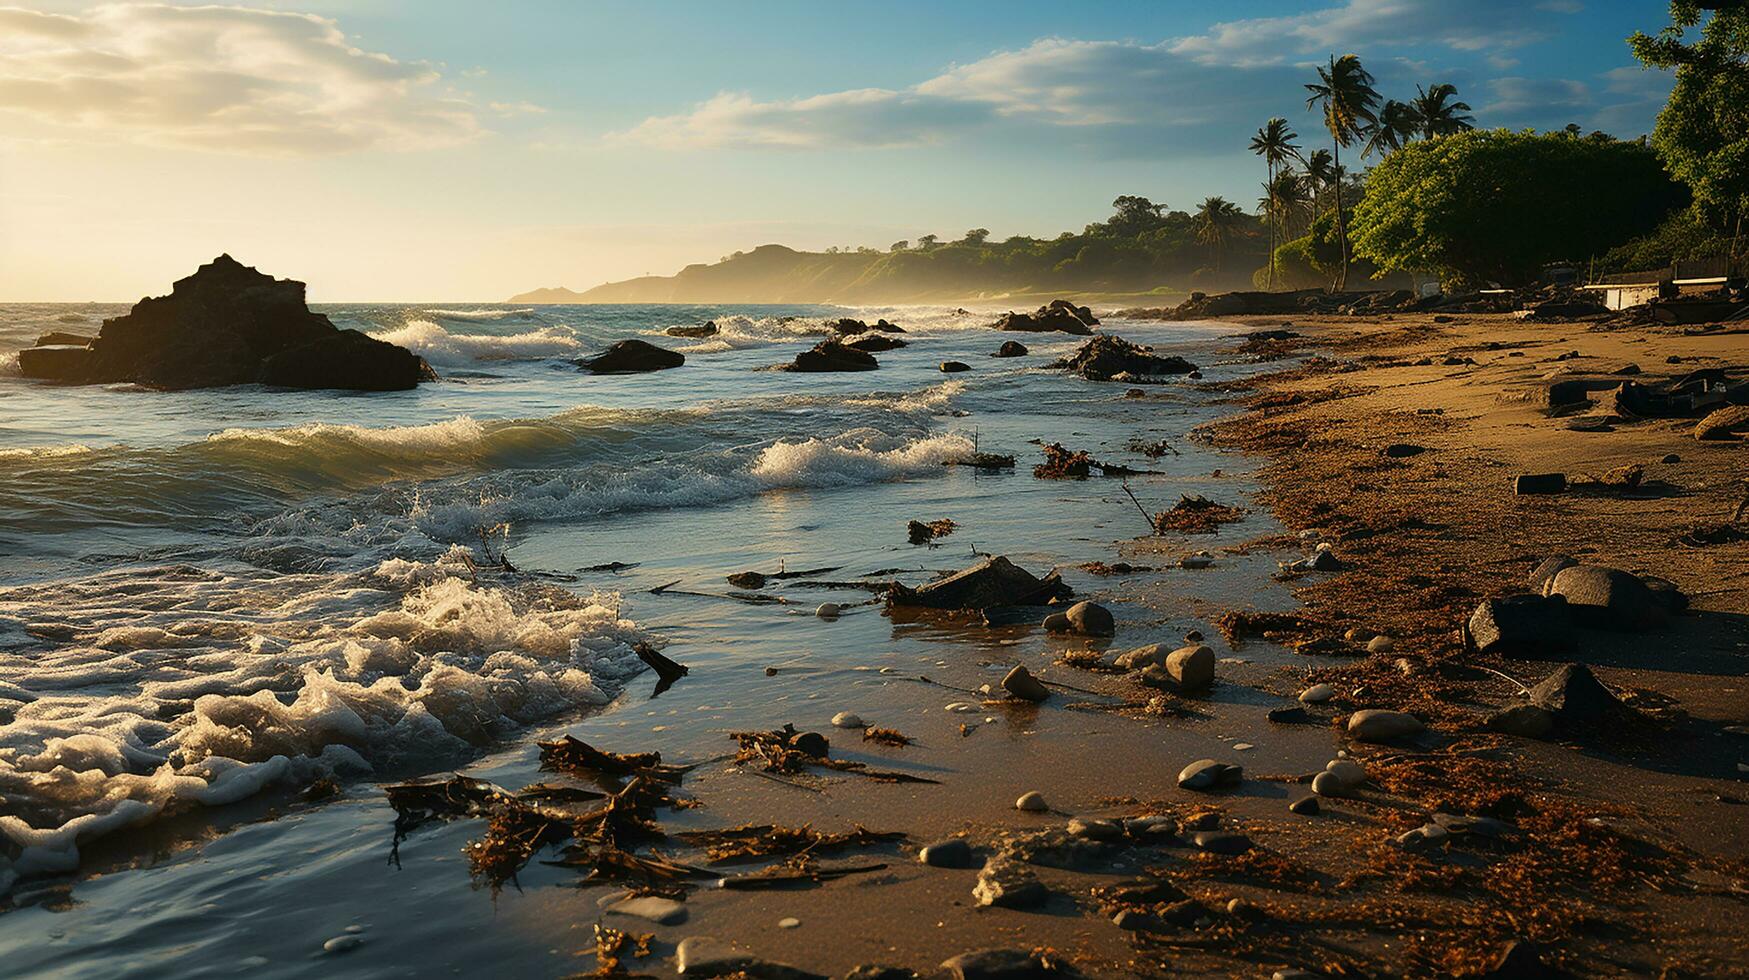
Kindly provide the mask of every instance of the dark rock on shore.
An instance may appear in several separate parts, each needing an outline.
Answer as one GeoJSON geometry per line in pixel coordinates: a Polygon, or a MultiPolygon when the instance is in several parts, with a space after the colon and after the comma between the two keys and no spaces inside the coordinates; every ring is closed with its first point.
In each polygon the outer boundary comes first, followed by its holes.
{"type": "Polygon", "coordinates": [[[1583,624],[1634,631],[1662,625],[1678,600],[1658,595],[1647,582],[1629,573],[1599,566],[1580,566],[1561,569],[1545,585],[1545,595],[1562,597],[1576,619],[1583,624]]]}
{"type": "Polygon", "coordinates": [[[27,377],[72,384],[127,382],[174,390],[256,383],[299,388],[331,388],[378,391],[410,389],[436,377],[424,360],[406,349],[333,325],[327,317],[307,309],[303,282],[274,279],[223,254],[175,284],[170,295],[141,299],[128,314],[104,321],[98,336],[86,345],[49,345],[20,352],[20,369],[27,377]]]}
{"type": "Polygon", "coordinates": [[[1099,322],[1088,307],[1075,305],[1065,300],[1055,300],[1030,314],[1010,312],[1003,315],[994,326],[1002,331],[1041,332],[1062,332],[1074,335],[1092,335],[1092,328],[1099,322]]]}
{"type": "Polygon", "coordinates": [[[1053,367],[1067,369],[1094,381],[1133,380],[1153,376],[1186,374],[1197,369],[1194,365],[1179,356],[1160,357],[1152,353],[1152,348],[1139,346],[1115,336],[1099,336],[1084,345],[1073,355],[1056,362],[1053,367]]]}
{"type": "Polygon", "coordinates": [[[833,340],[826,340],[807,351],[799,353],[791,364],[783,366],[781,370],[808,373],[845,372],[875,370],[879,365],[873,355],[833,340]]]}
{"type": "Polygon", "coordinates": [[[1010,606],[1043,605],[1054,599],[1067,597],[1071,592],[1054,571],[1041,580],[1014,565],[1005,556],[993,556],[958,572],[913,589],[896,582],[888,598],[888,606],[907,606],[951,610],[1010,606]]]}
{"type": "Polygon", "coordinates": [[[1021,949],[985,949],[958,955],[943,962],[940,966],[952,980],[1045,980],[1051,978],[1080,976],[1078,971],[1062,967],[1034,952],[1021,949]]]}
{"type": "Polygon", "coordinates": [[[992,356],[1006,358],[1027,356],[1029,352],[1028,348],[1016,341],[1005,341],[992,356]]]}
{"type": "Polygon", "coordinates": [[[1553,714],[1557,722],[1564,726],[1591,726],[1611,720],[1631,716],[1632,712],[1604,686],[1585,665],[1569,664],[1559,669],[1531,690],[1531,699],[1533,704],[1553,714]]]}
{"type": "Polygon", "coordinates": [[[1484,653],[1497,652],[1508,655],[1533,656],[1564,647],[1570,643],[1568,606],[1564,597],[1521,594],[1482,601],[1472,614],[1465,628],[1471,649],[1484,653]]]}
{"type": "Polygon", "coordinates": [[[633,338],[617,342],[595,358],[576,361],[578,366],[594,374],[643,373],[678,367],[684,364],[685,358],[683,354],[665,349],[641,340],[633,338]]]}

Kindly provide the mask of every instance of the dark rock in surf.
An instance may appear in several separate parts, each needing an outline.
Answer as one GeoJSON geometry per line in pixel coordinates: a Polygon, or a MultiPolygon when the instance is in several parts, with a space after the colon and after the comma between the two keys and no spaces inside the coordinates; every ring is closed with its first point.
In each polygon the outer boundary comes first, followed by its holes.
{"type": "Polygon", "coordinates": [[[688,326],[678,325],[668,327],[665,331],[666,335],[674,337],[699,339],[717,336],[721,329],[712,321],[708,321],[701,326],[688,326]]]}
{"type": "Polygon", "coordinates": [[[1020,357],[1027,356],[1029,352],[1028,348],[1016,341],[1006,341],[990,356],[1005,358],[1020,357]]]}
{"type": "Polygon", "coordinates": [[[125,315],[105,320],[97,337],[86,346],[51,346],[20,352],[20,369],[28,377],[73,384],[128,382],[173,390],[259,383],[298,388],[335,388],[378,391],[410,389],[435,376],[423,360],[406,349],[336,327],[327,317],[307,309],[303,282],[274,279],[223,254],[174,285],[170,295],[144,298],[125,315]]]}
{"type": "Polygon", "coordinates": [[[853,349],[869,353],[876,353],[908,346],[906,341],[882,334],[871,334],[848,342],[844,345],[853,349]]]}
{"type": "Polygon", "coordinates": [[[888,597],[888,605],[930,608],[944,610],[977,609],[1006,606],[1042,605],[1072,593],[1054,571],[1041,580],[1014,565],[1004,556],[992,556],[956,573],[914,588],[896,582],[888,597]]]}
{"type": "Polygon", "coordinates": [[[1092,335],[1092,327],[1099,322],[1088,307],[1075,305],[1065,300],[1056,300],[1030,314],[1010,312],[1003,315],[994,326],[1002,331],[1041,332],[1062,332],[1074,335],[1092,335]]]}
{"type": "Polygon", "coordinates": [[[970,366],[964,362],[956,361],[944,361],[939,366],[939,370],[944,373],[958,373],[970,370],[970,366]]]}
{"type": "Polygon", "coordinates": [[[575,361],[580,368],[595,374],[611,374],[644,373],[678,367],[684,364],[685,358],[683,354],[665,349],[638,339],[634,338],[617,342],[597,357],[575,361]]]}
{"type": "Polygon", "coordinates": [[[1161,357],[1153,354],[1152,348],[1139,346],[1115,336],[1098,336],[1085,344],[1073,355],[1055,362],[1052,366],[1072,371],[1092,381],[1134,380],[1161,375],[1181,375],[1196,370],[1195,365],[1178,356],[1161,357]]]}
{"type": "Polygon", "coordinates": [[[799,353],[791,364],[783,366],[781,370],[808,373],[844,372],[875,370],[879,365],[873,355],[836,341],[826,340],[807,351],[799,353]]]}
{"type": "Polygon", "coordinates": [[[87,347],[97,338],[93,336],[62,331],[52,331],[38,337],[35,343],[37,347],[50,346],[64,346],[87,347]]]}

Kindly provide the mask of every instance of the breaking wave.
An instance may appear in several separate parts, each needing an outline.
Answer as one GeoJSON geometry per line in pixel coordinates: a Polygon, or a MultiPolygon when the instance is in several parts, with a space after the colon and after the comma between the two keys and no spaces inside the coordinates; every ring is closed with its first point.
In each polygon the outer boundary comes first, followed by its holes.
{"type": "Polygon", "coordinates": [[[444,309],[435,308],[424,311],[430,315],[444,319],[461,320],[489,321],[516,317],[524,317],[536,315],[537,311],[531,308],[503,309],[476,308],[472,309],[444,309]]]}
{"type": "Polygon", "coordinates": [[[584,346],[573,333],[564,327],[548,326],[516,334],[454,333],[429,320],[415,319],[395,328],[373,332],[372,337],[405,347],[437,366],[459,367],[481,362],[527,360],[537,360],[574,355],[584,346]]]}

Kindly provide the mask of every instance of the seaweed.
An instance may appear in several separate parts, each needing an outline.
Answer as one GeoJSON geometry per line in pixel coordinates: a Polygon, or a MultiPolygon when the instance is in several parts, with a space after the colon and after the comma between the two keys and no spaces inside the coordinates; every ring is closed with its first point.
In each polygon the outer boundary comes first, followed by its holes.
{"type": "Polygon", "coordinates": [[[1152,519],[1154,533],[1160,535],[1171,533],[1213,533],[1223,524],[1237,522],[1245,516],[1244,510],[1215,502],[1199,495],[1183,495],[1171,509],[1154,515],[1152,519]]]}
{"type": "Polygon", "coordinates": [[[726,863],[766,857],[808,854],[852,847],[867,847],[905,839],[905,834],[894,832],[872,832],[858,824],[845,833],[824,833],[807,826],[793,828],[776,825],[749,825],[734,828],[684,833],[677,836],[689,844],[702,848],[713,863],[726,863]]]}
{"type": "Polygon", "coordinates": [[[759,732],[734,732],[729,736],[740,744],[734,760],[739,764],[756,767],[760,771],[784,774],[799,774],[813,767],[825,768],[856,775],[882,782],[918,783],[937,784],[936,780],[904,773],[870,769],[863,763],[829,758],[829,742],[818,733],[797,731],[791,723],[781,729],[759,732]]]}
{"type": "Polygon", "coordinates": [[[904,747],[912,744],[914,740],[893,729],[870,726],[863,730],[862,736],[865,741],[873,741],[880,744],[896,747],[904,747]]]}
{"type": "Polygon", "coordinates": [[[950,519],[945,518],[925,523],[915,520],[908,521],[907,532],[909,543],[914,544],[924,544],[935,539],[940,538],[952,533],[959,526],[950,519]]]}

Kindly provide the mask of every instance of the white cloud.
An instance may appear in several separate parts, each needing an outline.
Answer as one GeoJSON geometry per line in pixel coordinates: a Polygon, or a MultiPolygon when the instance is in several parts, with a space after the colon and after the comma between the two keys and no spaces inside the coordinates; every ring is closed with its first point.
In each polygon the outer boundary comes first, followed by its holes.
{"type": "Polygon", "coordinates": [[[988,107],[924,94],[876,89],[861,89],[790,100],[756,101],[746,94],[722,93],[683,114],[653,117],[612,138],[670,148],[713,147],[742,148],[880,148],[929,144],[990,118],[988,107]]]}
{"type": "Polygon", "coordinates": [[[1562,2],[1534,6],[1517,0],[1348,0],[1332,7],[1296,15],[1238,20],[1216,24],[1204,33],[1171,41],[1173,51],[1208,65],[1246,65],[1277,64],[1312,55],[1339,54],[1359,47],[1436,45],[1463,51],[1489,51],[1522,46],[1552,35],[1555,23],[1548,15],[1572,12],[1562,2]]]}
{"type": "Polygon", "coordinates": [[[53,127],[104,129],[154,143],[238,152],[301,154],[376,148],[409,149],[462,143],[483,133],[474,106],[444,92],[436,68],[356,48],[333,21],[315,16],[238,7],[137,4],[104,6],[71,16],[0,7],[0,110],[32,116],[53,127]]]}

